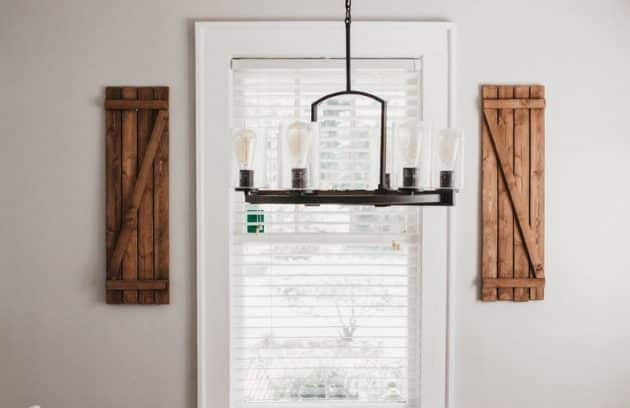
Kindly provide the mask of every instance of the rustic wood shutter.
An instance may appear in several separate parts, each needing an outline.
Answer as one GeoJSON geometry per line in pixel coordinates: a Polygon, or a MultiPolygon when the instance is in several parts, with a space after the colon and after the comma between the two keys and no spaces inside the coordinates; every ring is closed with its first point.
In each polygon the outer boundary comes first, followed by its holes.
{"type": "Polygon", "coordinates": [[[544,296],[545,275],[544,266],[544,111],[545,103],[543,86],[489,86],[482,86],[482,242],[482,301],[505,300],[525,301],[530,300],[542,300],[544,296]]]}
{"type": "Polygon", "coordinates": [[[168,168],[169,142],[168,123],[169,91],[167,87],[107,87],[106,92],[106,222],[107,264],[106,301],[110,304],[169,304],[169,189],[168,168]]]}

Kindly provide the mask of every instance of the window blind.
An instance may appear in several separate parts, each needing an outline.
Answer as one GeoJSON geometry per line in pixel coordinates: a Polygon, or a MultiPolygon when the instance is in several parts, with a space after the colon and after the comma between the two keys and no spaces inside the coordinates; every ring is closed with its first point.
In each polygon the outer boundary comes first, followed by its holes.
{"type": "MultiPolygon", "coordinates": [[[[234,194],[232,210],[231,276],[231,407],[333,407],[366,406],[415,408],[419,395],[419,326],[420,313],[418,257],[419,249],[419,217],[417,209],[331,206],[256,206],[243,203],[242,195],[234,194]]],[[[269,188],[285,184],[279,129],[284,120],[310,120],[310,103],[321,95],[343,88],[344,74],[342,60],[233,60],[232,112],[234,125],[254,128],[260,138],[257,171],[263,179],[257,181],[269,188]]],[[[313,152],[311,174],[322,188],[373,188],[377,175],[379,107],[366,99],[340,98],[326,103],[320,110],[320,133],[313,152]]],[[[388,116],[402,120],[419,118],[420,63],[416,60],[361,60],[353,65],[354,87],[381,95],[388,100],[388,116]]]]}

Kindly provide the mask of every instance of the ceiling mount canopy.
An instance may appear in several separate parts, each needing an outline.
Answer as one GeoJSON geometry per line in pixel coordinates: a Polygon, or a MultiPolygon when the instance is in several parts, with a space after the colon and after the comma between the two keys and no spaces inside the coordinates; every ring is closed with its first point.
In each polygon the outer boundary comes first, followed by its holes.
{"type": "MultiPolygon", "coordinates": [[[[332,204],[345,205],[404,206],[454,206],[453,169],[449,168],[440,172],[440,188],[421,189],[417,187],[416,166],[403,168],[403,186],[398,189],[391,188],[390,175],[387,171],[387,101],[371,93],[352,89],[351,26],[352,21],[351,10],[351,0],[345,0],[346,13],[345,20],[345,89],[322,96],[311,104],[311,122],[317,122],[319,105],[328,100],[345,95],[352,95],[371,99],[380,105],[380,142],[378,187],[374,190],[328,190],[312,189],[307,187],[307,170],[303,164],[292,166],[292,189],[259,189],[254,187],[253,178],[253,170],[246,164],[251,162],[254,136],[247,136],[249,130],[241,129],[235,133],[236,153],[240,168],[240,181],[236,191],[243,191],[246,203],[257,204],[293,204],[316,205],[332,204]],[[249,160],[247,158],[245,152],[250,152],[249,160]]],[[[297,122],[288,129],[289,145],[302,146],[310,142],[310,129],[306,126],[291,128],[301,122],[297,122]]],[[[460,148],[462,133],[459,129],[442,129],[453,135],[450,139],[450,154],[454,156],[460,148]]]]}

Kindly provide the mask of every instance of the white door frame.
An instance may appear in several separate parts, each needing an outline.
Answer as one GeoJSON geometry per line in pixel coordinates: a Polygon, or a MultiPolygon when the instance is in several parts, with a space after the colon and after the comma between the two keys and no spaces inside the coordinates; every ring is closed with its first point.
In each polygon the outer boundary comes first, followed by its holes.
{"type": "MultiPolygon", "coordinates": [[[[233,162],[230,136],[231,78],[230,63],[233,58],[275,57],[279,58],[344,57],[344,25],[340,22],[251,22],[197,22],[195,26],[196,70],[196,196],[197,236],[196,241],[197,263],[197,399],[199,408],[229,408],[229,245],[230,233],[229,216],[233,162]]],[[[453,339],[454,237],[454,212],[450,209],[427,207],[422,212],[422,248],[421,403],[423,407],[452,407],[453,381],[453,357],[451,344],[453,339]]],[[[454,25],[444,22],[359,22],[353,22],[353,56],[363,58],[422,58],[422,100],[423,116],[437,126],[451,126],[454,122],[454,25]]]]}

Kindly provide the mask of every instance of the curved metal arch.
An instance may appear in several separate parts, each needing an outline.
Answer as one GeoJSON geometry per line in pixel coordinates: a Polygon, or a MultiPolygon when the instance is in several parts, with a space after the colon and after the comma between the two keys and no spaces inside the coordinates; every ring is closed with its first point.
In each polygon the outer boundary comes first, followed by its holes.
{"type": "Polygon", "coordinates": [[[337,92],[326,95],[320,98],[311,104],[311,121],[316,123],[318,114],[318,107],[322,102],[335,97],[343,95],[355,95],[369,98],[379,103],[381,107],[380,166],[378,190],[383,191],[390,189],[386,180],[386,169],[387,137],[386,133],[387,125],[387,118],[386,114],[387,102],[383,99],[375,95],[366,92],[351,90],[351,24],[352,20],[351,13],[351,0],[346,0],[345,36],[346,54],[345,58],[346,68],[346,90],[337,92]]]}
{"type": "Polygon", "coordinates": [[[387,129],[387,101],[375,95],[365,92],[352,90],[348,89],[348,90],[331,93],[320,98],[311,104],[311,122],[317,122],[318,112],[318,106],[323,102],[338,96],[347,95],[354,95],[366,97],[374,100],[380,104],[381,108],[380,151],[380,162],[379,181],[378,190],[384,190],[388,189],[386,181],[387,129]]]}
{"type": "Polygon", "coordinates": [[[322,97],[317,100],[311,104],[311,122],[317,122],[317,109],[320,104],[327,100],[343,95],[354,95],[363,96],[374,100],[381,105],[381,110],[384,111],[386,110],[387,101],[375,95],[366,92],[351,90],[346,90],[329,94],[322,97]]]}

